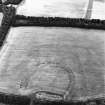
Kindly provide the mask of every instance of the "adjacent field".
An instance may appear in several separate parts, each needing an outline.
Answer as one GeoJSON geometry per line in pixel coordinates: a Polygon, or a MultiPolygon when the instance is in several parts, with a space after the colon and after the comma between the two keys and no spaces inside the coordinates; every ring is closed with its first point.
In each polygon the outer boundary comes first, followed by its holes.
{"type": "Polygon", "coordinates": [[[41,90],[46,91],[54,92],[60,94],[69,94],[68,99],[73,99],[88,96],[100,95],[105,93],[105,86],[104,88],[105,82],[105,68],[104,70],[105,64],[105,58],[104,60],[105,52],[105,32],[100,30],[90,30],[71,28],[54,28],[34,27],[22,27],[18,28],[12,28],[9,33],[7,40],[7,44],[5,44],[4,48],[1,52],[0,71],[1,69],[0,84],[1,91],[14,93],[17,94],[27,94],[41,90]],[[73,72],[73,76],[71,72],[71,70],[73,72]],[[4,49],[5,53],[3,51],[4,49]]]}
{"type": "Polygon", "coordinates": [[[84,18],[84,17],[86,13],[87,8],[89,0],[80,0],[82,1],[78,0],[42,0],[44,1],[40,0],[33,0],[29,1],[31,0],[26,0],[17,10],[17,14],[19,14],[27,16],[42,16],[49,17],[47,16],[54,17],[64,17],[79,18],[84,18]]]}

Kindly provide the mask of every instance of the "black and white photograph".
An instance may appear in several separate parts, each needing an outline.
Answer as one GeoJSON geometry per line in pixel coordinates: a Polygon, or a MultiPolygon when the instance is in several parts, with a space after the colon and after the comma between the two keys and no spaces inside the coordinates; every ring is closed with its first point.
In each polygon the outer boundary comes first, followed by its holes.
{"type": "Polygon", "coordinates": [[[0,105],[105,105],[105,0],[0,0],[0,105]]]}

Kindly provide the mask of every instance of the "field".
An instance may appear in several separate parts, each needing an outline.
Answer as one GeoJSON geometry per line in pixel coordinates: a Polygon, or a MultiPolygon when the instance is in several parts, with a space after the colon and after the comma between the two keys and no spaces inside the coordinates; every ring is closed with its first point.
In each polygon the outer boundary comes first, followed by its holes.
{"type": "Polygon", "coordinates": [[[95,0],[93,4],[92,16],[90,17],[92,18],[105,20],[105,10],[104,12],[105,8],[105,0],[95,0]]]}
{"type": "Polygon", "coordinates": [[[53,16],[59,17],[57,16],[61,17],[65,17],[78,18],[84,18],[85,16],[88,4],[88,1],[90,0],[80,0],[82,1],[78,0],[42,0],[44,1],[40,0],[33,0],[29,1],[31,0],[27,0],[22,4],[21,4],[19,8],[17,10],[17,14],[28,16],[44,16],[48,17],[48,16],[52,17],[50,16],[55,17],[53,16]]]}
{"type": "MultiPolygon", "coordinates": [[[[91,7],[91,5],[89,9],[88,6],[89,0],[80,0],[82,1],[78,0],[51,0],[53,1],[45,0],[41,1],[43,0],[36,1],[38,0],[26,0],[26,2],[22,3],[20,6],[17,10],[17,14],[28,16],[47,16],[45,17],[52,16],[66,17],[75,18],[86,18],[86,12],[88,7],[89,10],[90,12],[91,7]]],[[[90,14],[91,19],[100,19],[104,20],[105,18],[105,0],[93,0],[92,10],[90,14]]],[[[89,13],[88,14],[89,16],[89,13]]]]}
{"type": "Polygon", "coordinates": [[[105,52],[105,48],[104,44],[105,40],[105,32],[101,30],[91,30],[72,28],[58,28],[31,27],[19,27],[17,28],[11,28],[11,29],[8,35],[7,42],[4,46],[1,51],[0,58],[1,56],[0,65],[0,90],[3,92],[26,95],[37,92],[38,91],[46,91],[56,93],[60,95],[64,95],[68,100],[73,99],[82,99],[85,97],[92,96],[90,97],[99,96],[105,94],[105,58],[104,60],[105,52]]]}

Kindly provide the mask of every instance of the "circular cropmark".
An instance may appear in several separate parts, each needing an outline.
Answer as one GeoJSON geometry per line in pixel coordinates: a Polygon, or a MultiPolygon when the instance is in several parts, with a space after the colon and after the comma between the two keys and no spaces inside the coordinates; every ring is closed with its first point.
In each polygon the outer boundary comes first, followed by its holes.
{"type": "Polygon", "coordinates": [[[61,99],[59,96],[62,96],[62,98],[62,100],[67,100],[67,97],[70,96],[71,89],[73,88],[74,82],[74,76],[73,71],[69,68],[64,67],[58,64],[49,63],[51,64],[44,63],[46,64],[42,63],[44,64],[40,64],[37,71],[34,73],[33,74],[33,75],[30,81],[31,81],[31,88],[34,88],[35,91],[33,91],[35,92],[31,94],[35,94],[34,93],[36,94],[35,97],[38,98],[38,97],[43,98],[49,98],[53,100],[54,100],[54,96],[56,101],[58,96],[58,98],[58,100],[61,99]],[[53,96],[53,93],[58,94],[53,96]],[[43,91],[43,94],[41,94],[41,91],[43,91]],[[44,93],[45,91],[45,95],[44,93]],[[51,92],[52,94],[50,94],[51,92]]]}

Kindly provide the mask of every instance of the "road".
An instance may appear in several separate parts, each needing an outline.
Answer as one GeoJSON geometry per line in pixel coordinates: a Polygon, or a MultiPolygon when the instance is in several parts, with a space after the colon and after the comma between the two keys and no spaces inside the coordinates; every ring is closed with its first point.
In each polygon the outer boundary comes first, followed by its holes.
{"type": "Polygon", "coordinates": [[[103,94],[105,93],[105,78],[105,71],[104,67],[105,61],[104,57],[105,55],[105,45],[104,47],[105,39],[105,32],[100,30],[88,30],[84,29],[68,28],[55,28],[33,27],[28,27],[24,28],[20,27],[21,28],[12,28],[7,39],[7,42],[1,51],[0,68],[1,72],[0,79],[0,89],[1,91],[13,93],[18,94],[27,94],[41,90],[53,92],[60,94],[65,94],[66,92],[68,95],[68,99],[77,99],[82,97],[98,95],[103,94]],[[72,71],[74,76],[73,78],[71,73],[69,76],[67,71],[71,72],[72,71]],[[74,83],[70,85],[68,93],[67,93],[68,85],[72,82],[74,83]]]}

